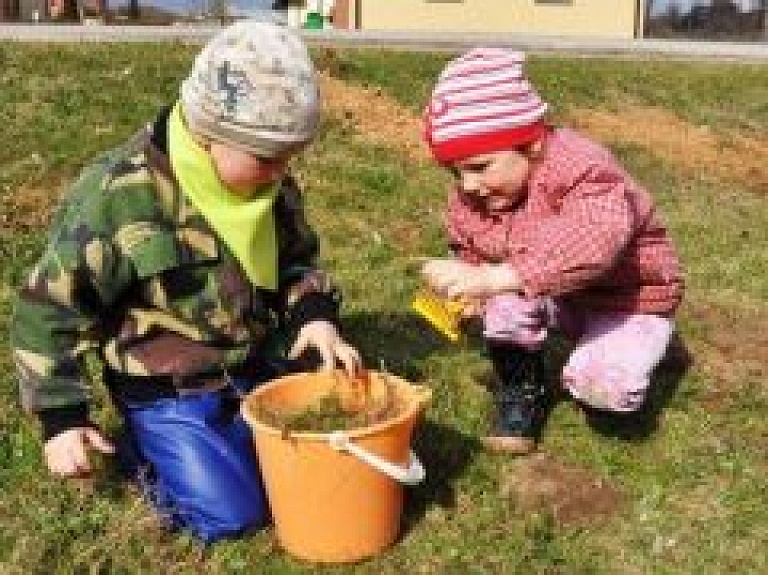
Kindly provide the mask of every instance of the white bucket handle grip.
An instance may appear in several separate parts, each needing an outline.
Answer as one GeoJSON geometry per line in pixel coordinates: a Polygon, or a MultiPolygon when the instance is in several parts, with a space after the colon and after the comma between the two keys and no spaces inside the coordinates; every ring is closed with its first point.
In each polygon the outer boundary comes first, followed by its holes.
{"type": "Polygon", "coordinates": [[[374,454],[351,442],[348,436],[343,431],[335,431],[328,434],[329,444],[333,449],[350,453],[377,470],[406,485],[415,485],[424,480],[426,473],[422,464],[412,449],[409,453],[409,463],[407,468],[400,467],[374,454]]]}

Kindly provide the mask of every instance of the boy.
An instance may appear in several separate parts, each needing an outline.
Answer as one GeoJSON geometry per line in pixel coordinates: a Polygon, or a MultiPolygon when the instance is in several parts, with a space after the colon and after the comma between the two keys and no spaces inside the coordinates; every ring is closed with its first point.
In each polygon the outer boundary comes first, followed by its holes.
{"type": "Polygon", "coordinates": [[[265,523],[266,505],[248,429],[237,415],[238,398],[257,382],[306,364],[288,364],[278,358],[280,333],[294,336],[291,359],[315,351],[328,369],[338,361],[352,374],[360,363],[358,352],[341,338],[337,329],[338,295],[327,276],[313,265],[319,245],[305,219],[296,182],[285,173],[288,161],[314,137],[318,123],[319,98],[312,65],[305,46],[290,30],[275,25],[242,21],[218,33],[198,55],[178,101],[123,148],[106,154],[85,170],[54,219],[47,248],[19,292],[12,329],[13,350],[24,407],[39,417],[43,430],[45,463],[51,472],[66,478],[90,473],[89,449],[110,453],[116,449],[88,419],[88,389],[82,359],[86,350],[97,350],[104,364],[104,380],[125,423],[127,458],[134,460],[153,503],[178,527],[186,528],[205,541],[213,541],[265,523]]]}

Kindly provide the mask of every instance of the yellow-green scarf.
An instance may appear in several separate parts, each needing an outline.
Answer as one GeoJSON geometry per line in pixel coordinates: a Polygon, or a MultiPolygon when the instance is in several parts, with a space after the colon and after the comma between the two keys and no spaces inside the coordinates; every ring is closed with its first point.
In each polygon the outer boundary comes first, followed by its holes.
{"type": "Polygon", "coordinates": [[[218,178],[211,157],[194,139],[185,125],[182,115],[181,105],[177,103],[169,119],[169,151],[171,164],[182,191],[231,250],[254,285],[272,290],[277,289],[277,247],[273,207],[277,195],[279,184],[269,185],[251,197],[244,197],[229,190],[218,178]]]}

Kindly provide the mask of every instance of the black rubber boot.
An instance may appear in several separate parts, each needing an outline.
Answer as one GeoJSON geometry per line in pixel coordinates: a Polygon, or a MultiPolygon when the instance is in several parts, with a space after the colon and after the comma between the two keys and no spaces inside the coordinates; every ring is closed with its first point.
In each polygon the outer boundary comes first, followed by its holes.
{"type": "Polygon", "coordinates": [[[545,380],[541,363],[541,353],[537,351],[528,351],[517,346],[489,344],[489,354],[497,375],[498,385],[495,391],[496,419],[492,433],[483,442],[489,450],[522,455],[534,451],[548,413],[552,398],[552,387],[545,380]]]}

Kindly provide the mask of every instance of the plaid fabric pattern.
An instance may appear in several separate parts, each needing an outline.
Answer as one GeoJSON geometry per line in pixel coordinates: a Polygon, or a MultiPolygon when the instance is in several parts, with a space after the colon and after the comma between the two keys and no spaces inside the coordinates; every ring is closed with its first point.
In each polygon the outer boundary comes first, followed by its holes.
{"type": "Polygon", "coordinates": [[[547,136],[543,158],[536,163],[529,179],[527,197],[519,207],[509,212],[491,215],[474,209],[455,189],[448,203],[447,227],[452,245],[461,258],[473,262],[507,262],[519,272],[527,297],[562,296],[591,308],[638,313],[672,314],[680,303],[684,285],[679,261],[665,228],[656,214],[651,197],[625,173],[609,151],[570,130],[560,129],[547,136]]]}

